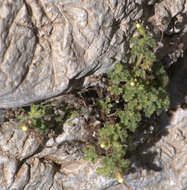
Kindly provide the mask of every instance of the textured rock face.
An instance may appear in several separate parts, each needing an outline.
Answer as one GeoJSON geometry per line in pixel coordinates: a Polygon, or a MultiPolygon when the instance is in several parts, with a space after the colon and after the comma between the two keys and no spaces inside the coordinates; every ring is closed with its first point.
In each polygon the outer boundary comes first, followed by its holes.
{"type": "MultiPolygon", "coordinates": [[[[173,114],[171,118],[164,116],[160,118],[160,125],[154,127],[158,128],[158,134],[152,136],[149,141],[142,144],[142,146],[132,157],[134,171],[124,176],[126,184],[118,184],[116,180],[105,178],[96,174],[96,169],[100,164],[93,165],[88,162],[82,160],[82,144],[86,139],[87,132],[84,128],[85,119],[83,116],[71,120],[72,125],[70,127],[68,120],[63,126],[63,132],[54,138],[50,138],[46,143],[44,148],[40,143],[36,134],[32,132],[25,133],[18,128],[16,122],[8,122],[3,124],[0,129],[0,186],[2,190],[30,190],[34,189],[39,190],[77,190],[78,188],[82,190],[140,190],[182,190],[187,189],[187,155],[186,151],[187,147],[187,109],[179,108],[173,114]]],[[[177,75],[177,72],[171,81],[174,89],[172,98],[175,98],[176,92],[175,87],[179,86],[181,74],[186,71],[182,68],[177,75]]]]}
{"type": "MultiPolygon", "coordinates": [[[[61,0],[0,0],[0,98],[0,108],[18,106],[59,94],[65,90],[73,88],[74,82],[91,71],[95,71],[98,73],[107,71],[112,64],[112,59],[120,59],[120,56],[125,56],[125,38],[134,30],[130,22],[139,18],[142,14],[142,7],[131,0],[73,0],[67,1],[61,0]]],[[[35,133],[25,133],[18,128],[15,122],[4,123],[0,128],[0,190],[8,190],[115,190],[187,190],[187,110],[179,107],[173,114],[171,119],[166,125],[167,117],[161,118],[161,130],[158,135],[153,137],[152,142],[148,142],[131,158],[135,161],[134,171],[123,177],[127,184],[118,184],[116,180],[96,175],[95,170],[101,164],[94,165],[82,160],[81,141],[85,142],[84,117],[71,121],[76,125],[70,126],[66,122],[63,127],[64,131],[55,138],[50,138],[43,147],[35,133]],[[162,127],[168,128],[166,135],[162,127]]],[[[167,41],[162,42],[163,47],[166,51],[161,52],[161,57],[166,56],[166,61],[169,66],[168,56],[175,62],[184,54],[187,46],[187,24],[185,19],[187,15],[187,1],[169,0],[164,0],[154,6],[154,13],[149,21],[157,33],[164,33],[169,36],[167,41]],[[169,27],[174,24],[174,31],[169,27]],[[183,43],[182,48],[179,43],[183,43]]],[[[176,107],[187,101],[187,56],[181,65],[177,67],[168,87],[171,99],[172,107],[176,107]]],[[[144,0],[144,4],[153,5],[157,0],[144,0]]]]}
{"type": "Polygon", "coordinates": [[[86,133],[83,128],[84,119],[80,119],[82,125],[68,126],[72,131],[68,134],[67,130],[55,138],[53,139],[49,139],[46,145],[51,147],[41,147],[35,134],[22,132],[16,125],[16,123],[10,122],[1,126],[0,138],[0,185],[2,190],[29,190],[33,189],[40,190],[77,190],[77,187],[82,190],[115,190],[113,189],[128,190],[130,189],[135,190],[150,190],[179,190],[183,189],[185,190],[187,181],[187,156],[186,152],[187,146],[187,111],[180,108],[174,114],[170,123],[166,126],[168,129],[168,133],[166,136],[161,130],[162,138],[150,147],[145,142],[144,147],[148,146],[150,148],[145,148],[132,157],[139,162],[141,167],[135,167],[136,171],[124,176],[124,178],[127,184],[118,185],[116,179],[109,179],[96,175],[95,169],[100,165],[99,161],[95,166],[81,159],[82,156],[80,140],[83,140],[82,135],[86,133]],[[78,134],[73,136],[73,132],[78,134]],[[66,138],[62,138],[62,136],[66,136],[66,138]],[[72,139],[69,141],[66,139],[72,139]]]}
{"type": "Polygon", "coordinates": [[[186,21],[184,15],[187,11],[187,6],[185,0],[178,1],[174,0],[165,0],[160,3],[155,5],[155,10],[156,14],[155,15],[157,22],[157,24],[160,28],[160,30],[166,32],[166,33],[171,35],[172,34],[177,33],[183,30],[187,26],[185,25],[186,21]]]}
{"type": "MultiPolygon", "coordinates": [[[[105,72],[110,69],[114,58],[121,56],[124,45],[123,40],[123,33],[119,26],[122,19],[134,20],[138,19],[142,15],[142,11],[133,1],[113,0],[87,0],[83,1],[79,0],[62,1],[56,0],[53,1],[49,0],[25,0],[1,0],[0,3],[0,92],[0,108],[21,106],[35,101],[48,98],[59,94],[68,89],[71,89],[73,85],[72,79],[79,79],[89,73],[98,70],[98,72],[105,72]]],[[[125,28],[127,32],[130,25],[125,28]]]]}

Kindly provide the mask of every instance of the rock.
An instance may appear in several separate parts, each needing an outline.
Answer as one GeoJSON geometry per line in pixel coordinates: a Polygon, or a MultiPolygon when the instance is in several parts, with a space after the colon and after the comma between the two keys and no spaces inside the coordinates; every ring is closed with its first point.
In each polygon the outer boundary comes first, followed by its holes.
{"type": "Polygon", "coordinates": [[[5,190],[11,187],[12,183],[13,183],[16,172],[18,165],[18,163],[16,159],[11,157],[7,155],[2,151],[0,151],[0,179],[1,189],[4,190],[5,190]]]}
{"type": "Polygon", "coordinates": [[[82,161],[77,161],[68,163],[64,165],[63,166],[61,169],[62,172],[66,174],[66,177],[63,178],[63,186],[65,190],[70,190],[77,189],[78,186],[81,190],[102,190],[116,183],[116,180],[112,179],[108,179],[101,176],[96,175],[96,167],[100,166],[99,165],[99,163],[95,166],[89,163],[89,162],[84,161],[80,160],[82,161]]]}
{"type": "Polygon", "coordinates": [[[184,121],[186,117],[187,119],[187,109],[178,108],[174,114],[173,113],[172,120],[169,122],[173,125],[176,125],[183,122],[183,119],[184,121]]]}
{"type": "Polygon", "coordinates": [[[5,152],[15,158],[20,159],[18,160],[23,160],[26,158],[27,158],[36,152],[39,147],[40,144],[37,138],[37,136],[31,133],[26,133],[22,131],[22,130],[18,128],[16,123],[14,122],[7,122],[1,126],[0,135],[0,146],[2,151],[5,152]]]}
{"type": "Polygon", "coordinates": [[[85,120],[82,118],[77,118],[71,119],[71,118],[66,122],[65,123],[63,127],[64,132],[63,134],[58,136],[55,140],[56,143],[59,144],[65,141],[80,141],[85,142],[86,140],[87,132],[84,128],[83,126],[85,125],[85,120]]]}
{"type": "Polygon", "coordinates": [[[158,1],[156,0],[144,0],[143,2],[148,5],[153,5],[158,1]]]}
{"type": "MultiPolygon", "coordinates": [[[[187,2],[175,0],[170,1],[164,0],[156,4],[152,0],[143,2],[154,8],[155,12],[152,17],[153,25],[161,35],[161,30],[167,37],[167,41],[160,42],[167,51],[160,50],[162,58],[169,54],[176,67],[171,77],[168,89],[173,110],[171,117],[165,114],[161,118],[158,134],[151,136],[150,141],[144,143],[129,159],[134,162],[130,171],[124,175],[125,184],[118,184],[117,179],[110,179],[96,174],[96,168],[101,166],[99,162],[95,165],[82,159],[82,142],[86,141],[86,132],[83,127],[85,120],[78,117],[71,121],[73,125],[65,123],[63,127],[64,131],[54,138],[50,138],[43,147],[36,134],[31,131],[24,132],[17,127],[17,123],[10,121],[2,124],[0,128],[0,186],[2,190],[78,190],[128,190],[185,190],[187,182],[187,140],[187,110],[181,105],[187,101],[186,78],[186,56],[181,63],[178,59],[185,55],[187,46],[186,29],[187,2]],[[174,31],[169,27],[174,23],[174,31]],[[171,46],[172,39],[177,44],[171,46]],[[183,46],[178,47],[181,42],[183,46]],[[178,36],[173,38],[173,34],[178,36]]],[[[0,97],[0,108],[21,106],[39,100],[55,96],[67,90],[78,88],[84,83],[84,77],[93,73],[97,74],[109,71],[113,65],[113,60],[119,60],[125,57],[127,40],[134,30],[134,22],[141,17],[144,6],[141,5],[143,1],[105,0],[84,1],[78,0],[74,1],[42,0],[5,0],[0,3],[0,77],[1,84],[0,97]]],[[[89,117],[89,110],[85,116],[89,117]]]]}
{"type": "Polygon", "coordinates": [[[14,181],[14,182],[10,188],[10,190],[19,189],[24,189],[24,188],[29,181],[29,169],[30,171],[28,164],[26,164],[26,163],[22,165],[18,172],[14,181]]]}
{"type": "Polygon", "coordinates": [[[115,57],[121,57],[124,53],[124,42],[123,38],[124,34],[120,27],[120,23],[122,19],[135,20],[139,19],[142,14],[142,9],[130,0],[126,1],[122,0],[116,1],[111,0],[107,1],[103,0],[96,0],[92,2],[88,0],[82,1],[83,0],[58,1],[44,0],[40,1],[34,0],[3,0],[0,6],[0,79],[0,108],[5,108],[22,106],[40,100],[46,99],[60,94],[77,85],[77,81],[81,82],[83,77],[88,74],[97,71],[97,74],[111,70],[115,57]]]}
{"type": "Polygon", "coordinates": [[[178,1],[176,0],[163,0],[157,3],[156,3],[152,9],[149,7],[145,7],[145,11],[145,15],[147,15],[145,18],[145,22],[149,21],[152,32],[153,30],[158,41],[158,49],[157,54],[160,59],[164,58],[168,61],[165,63],[167,66],[173,64],[171,63],[177,62],[179,58],[183,57],[184,52],[187,48],[187,39],[186,35],[187,31],[187,25],[186,21],[187,11],[187,4],[185,0],[178,1]],[[148,12],[150,14],[146,14],[148,12]]]}
{"type": "MultiPolygon", "coordinates": [[[[24,189],[25,190],[34,189],[38,190],[42,189],[51,190],[73,190],[78,188],[79,186],[81,190],[103,190],[105,189],[110,190],[115,189],[127,190],[128,186],[133,190],[144,190],[152,188],[154,190],[171,190],[181,190],[186,185],[186,155],[187,121],[186,116],[177,120],[175,119],[180,117],[177,114],[182,115],[180,110],[174,114],[170,123],[173,127],[169,128],[167,136],[161,133],[163,137],[153,145],[148,148],[146,144],[144,144],[144,149],[133,156],[138,164],[133,166],[136,171],[125,175],[124,178],[127,184],[117,185],[117,180],[106,178],[102,176],[98,176],[95,171],[97,167],[100,167],[100,162],[94,165],[82,160],[81,144],[71,141],[65,141],[58,145],[54,144],[52,148],[47,147],[38,153],[37,152],[37,148],[32,155],[28,154],[22,158],[24,147],[30,147],[28,146],[20,146],[22,140],[24,143],[27,135],[22,135],[24,138],[18,140],[17,145],[19,147],[18,151],[11,152],[12,146],[8,146],[3,151],[4,145],[2,142],[6,142],[10,143],[12,141],[10,137],[9,132],[3,129],[4,135],[2,135],[0,149],[0,185],[3,190],[8,188],[11,190],[15,189],[18,190],[24,189]],[[5,131],[9,134],[5,135],[5,131]],[[14,157],[14,153],[18,156],[14,157]],[[4,139],[9,139],[9,142],[4,139]]],[[[19,130],[22,134],[22,130],[16,129],[19,130]]]]}
{"type": "Polygon", "coordinates": [[[165,0],[155,5],[155,17],[157,25],[160,27],[160,31],[162,31],[168,34],[169,35],[176,33],[177,33],[183,30],[185,26],[184,21],[185,23],[185,17],[187,10],[186,1],[184,0],[179,1],[173,0],[165,0]]]}
{"type": "Polygon", "coordinates": [[[150,189],[150,188],[154,190],[158,189],[171,190],[169,189],[176,190],[183,189],[187,181],[185,177],[183,177],[187,175],[186,172],[187,163],[186,160],[187,155],[185,151],[187,145],[186,140],[187,132],[186,128],[187,124],[187,120],[183,121],[185,122],[181,122],[174,126],[170,129],[168,129],[168,135],[164,136],[152,147],[148,150],[140,154],[144,160],[144,164],[148,166],[144,174],[142,170],[138,170],[140,175],[138,180],[138,175],[137,173],[133,176],[130,175],[125,178],[129,183],[128,184],[133,187],[136,183],[136,189],[134,186],[134,190],[139,188],[143,190],[146,189],[150,189]],[[145,180],[149,178],[148,182],[145,180]],[[135,179],[131,178],[134,177],[135,179]]]}
{"type": "Polygon", "coordinates": [[[25,185],[24,190],[29,190],[34,189],[38,190],[42,189],[44,190],[48,190],[52,187],[53,183],[54,173],[55,173],[54,169],[50,163],[40,161],[39,159],[35,158],[36,159],[32,159],[28,160],[29,168],[30,168],[29,173],[29,178],[30,176],[28,183],[25,185]]]}
{"type": "Polygon", "coordinates": [[[58,164],[63,164],[67,162],[69,162],[75,160],[79,160],[81,159],[83,155],[82,151],[82,147],[80,143],[78,142],[70,141],[72,142],[66,142],[62,144],[57,147],[47,148],[42,151],[38,154],[37,154],[33,157],[48,159],[46,160],[50,160],[58,164]]]}

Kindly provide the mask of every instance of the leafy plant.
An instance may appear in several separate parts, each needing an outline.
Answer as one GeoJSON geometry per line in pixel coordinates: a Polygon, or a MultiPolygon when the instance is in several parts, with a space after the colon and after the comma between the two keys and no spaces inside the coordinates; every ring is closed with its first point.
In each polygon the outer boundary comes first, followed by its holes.
{"type": "Polygon", "coordinates": [[[70,126],[74,126],[73,125],[72,119],[73,121],[79,114],[79,112],[77,111],[69,111],[68,115],[69,121],[68,119],[68,123],[70,126]]]}
{"type": "Polygon", "coordinates": [[[31,130],[31,128],[35,130],[41,134],[42,135],[47,134],[47,133],[49,129],[49,125],[48,127],[46,120],[44,120],[44,116],[46,115],[50,108],[49,106],[37,105],[32,105],[29,112],[28,110],[27,114],[24,109],[23,111],[22,109],[22,114],[17,117],[18,121],[19,119],[19,123],[18,127],[20,127],[23,131],[27,131],[30,127],[31,130]]]}
{"type": "Polygon", "coordinates": [[[90,147],[84,148],[85,155],[84,158],[85,160],[89,160],[93,162],[95,164],[98,159],[98,154],[97,156],[95,146],[90,146],[92,145],[88,146],[90,147]]]}
{"type": "Polygon", "coordinates": [[[39,133],[40,135],[44,135],[48,133],[50,128],[53,128],[54,125],[56,129],[58,125],[62,124],[67,120],[70,125],[72,125],[71,120],[78,116],[79,112],[69,106],[65,104],[64,104],[59,107],[58,106],[54,108],[53,106],[49,104],[47,105],[37,104],[33,104],[30,108],[30,109],[28,112],[27,110],[22,108],[21,114],[18,116],[17,117],[17,118],[19,122],[18,127],[20,127],[23,131],[27,131],[28,129],[32,129],[39,133]],[[59,114],[58,112],[57,110],[59,110],[59,114]],[[55,111],[56,108],[56,113],[55,111]]]}
{"type": "Polygon", "coordinates": [[[131,39],[130,40],[131,54],[129,64],[124,65],[120,63],[115,65],[115,70],[108,74],[108,79],[107,94],[104,100],[101,100],[99,103],[105,116],[105,120],[104,127],[100,128],[97,135],[98,137],[96,145],[92,145],[85,149],[85,159],[89,159],[94,162],[99,158],[102,160],[103,167],[97,169],[97,172],[106,176],[112,177],[116,177],[121,184],[123,181],[122,175],[129,165],[129,161],[125,158],[126,152],[131,145],[131,141],[130,138],[135,131],[142,119],[146,117],[150,118],[153,113],[159,114],[168,108],[169,102],[168,96],[165,90],[168,79],[165,71],[162,65],[157,61],[153,50],[156,48],[156,42],[147,34],[142,25],[136,24],[139,35],[131,39]]]}

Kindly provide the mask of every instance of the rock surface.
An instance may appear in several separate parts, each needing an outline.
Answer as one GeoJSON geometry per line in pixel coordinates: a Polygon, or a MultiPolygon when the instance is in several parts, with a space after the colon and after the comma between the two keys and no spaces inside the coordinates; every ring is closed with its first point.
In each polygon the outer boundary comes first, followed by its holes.
{"type": "Polygon", "coordinates": [[[54,138],[50,138],[43,147],[35,133],[31,132],[26,133],[20,130],[15,122],[11,121],[3,123],[0,128],[0,184],[1,190],[89,190],[183,190],[187,190],[187,109],[181,105],[187,103],[187,55],[186,51],[187,45],[187,24],[185,18],[187,18],[187,1],[171,0],[173,1],[164,0],[155,5],[156,1],[141,1],[107,0],[80,1],[39,0],[0,0],[0,79],[1,83],[0,98],[0,108],[19,106],[56,95],[73,88],[77,82],[82,86],[82,77],[95,71],[99,73],[108,71],[114,59],[119,59],[125,55],[125,46],[126,42],[123,38],[128,37],[134,31],[131,22],[140,18],[144,11],[152,5],[153,14],[149,15],[148,21],[152,26],[160,41],[162,33],[166,36],[160,43],[163,47],[159,50],[160,56],[168,67],[174,67],[168,89],[171,101],[171,107],[176,109],[169,118],[164,114],[160,119],[160,123],[157,134],[143,144],[131,158],[134,163],[132,170],[124,176],[125,184],[118,184],[116,180],[96,175],[95,170],[101,163],[94,165],[82,160],[82,153],[81,148],[87,134],[84,128],[85,117],[76,118],[72,121],[74,125],[70,126],[67,121],[63,126],[63,132],[54,138]],[[170,29],[171,22],[174,26],[174,30],[170,29]],[[183,61],[179,60],[184,56],[183,61]]]}
{"type": "Polygon", "coordinates": [[[168,128],[166,136],[165,130],[160,131],[161,138],[153,137],[152,141],[157,140],[155,144],[144,143],[143,149],[138,150],[135,156],[133,156],[132,160],[136,160],[134,167],[133,165],[135,171],[124,176],[124,178],[127,184],[118,184],[115,179],[104,178],[103,176],[97,176],[95,170],[100,165],[99,161],[96,165],[93,165],[88,162],[81,159],[82,157],[81,145],[79,139],[81,139],[83,129],[70,126],[71,130],[77,133],[77,136],[72,136],[71,132],[69,135],[70,141],[64,140],[63,139],[59,141],[59,137],[66,133],[66,136],[68,136],[67,132],[62,133],[54,139],[50,139],[48,142],[52,140],[53,142],[50,147],[41,147],[36,136],[31,133],[26,133],[17,128],[16,123],[11,122],[3,124],[1,127],[0,152],[0,184],[2,190],[10,189],[11,190],[27,190],[34,189],[38,190],[42,189],[47,190],[76,190],[78,186],[82,190],[111,190],[116,189],[127,190],[129,188],[133,190],[145,190],[149,189],[158,190],[180,190],[186,188],[187,178],[187,155],[186,151],[187,147],[187,111],[180,108],[174,113],[170,122],[164,128],[168,128]]]}
{"type": "MultiPolygon", "coordinates": [[[[131,0],[125,1],[121,0],[117,1],[111,0],[107,1],[103,0],[87,0],[83,1],[79,0],[62,1],[56,0],[53,1],[49,0],[15,0],[1,0],[0,3],[0,85],[0,108],[4,108],[22,106],[29,103],[55,96],[67,90],[72,88],[76,85],[76,81],[80,81],[79,89],[82,82],[81,78],[90,73],[96,71],[99,73],[109,71],[115,57],[121,57],[124,52],[124,41],[123,37],[124,33],[120,28],[120,24],[122,20],[130,22],[131,19],[136,20],[140,18],[142,14],[142,10],[131,0]]],[[[126,32],[131,25],[129,23],[126,32]]]]}

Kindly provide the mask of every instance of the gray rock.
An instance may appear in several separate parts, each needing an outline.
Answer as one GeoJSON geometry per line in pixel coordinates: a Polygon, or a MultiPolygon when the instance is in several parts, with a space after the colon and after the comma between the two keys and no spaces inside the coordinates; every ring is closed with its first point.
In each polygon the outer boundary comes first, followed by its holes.
{"type": "MultiPolygon", "coordinates": [[[[134,30],[132,22],[140,18],[143,10],[140,1],[108,0],[83,1],[79,0],[64,1],[56,0],[24,0],[0,0],[0,82],[0,108],[19,106],[60,94],[66,90],[70,90],[82,82],[82,78],[91,72],[98,74],[110,70],[113,64],[113,60],[119,60],[125,58],[126,46],[126,40],[134,30]]],[[[187,186],[187,126],[187,110],[179,105],[187,100],[186,92],[186,57],[182,67],[176,70],[170,82],[169,91],[173,107],[177,108],[169,119],[165,114],[161,119],[160,133],[153,137],[151,142],[144,143],[143,148],[139,150],[132,156],[134,173],[130,172],[124,176],[125,184],[118,184],[116,180],[96,175],[96,168],[101,166],[99,161],[96,165],[82,160],[82,143],[86,138],[86,132],[83,127],[85,120],[78,117],[71,121],[74,125],[63,124],[64,131],[55,138],[50,138],[43,148],[36,134],[31,131],[26,133],[17,128],[17,123],[11,122],[3,123],[0,128],[0,186],[2,190],[78,190],[128,190],[185,190],[187,186]],[[182,88],[182,95],[178,94],[182,88]],[[167,127],[167,136],[164,132],[167,127]]],[[[187,42],[185,35],[187,26],[183,21],[187,14],[187,1],[164,0],[155,5],[155,10],[153,26],[169,35],[179,33],[184,45],[181,51],[185,53],[187,42]],[[174,30],[170,30],[170,24],[175,16],[178,20],[174,25],[174,30]],[[178,16],[182,17],[183,26],[175,24],[181,20],[178,16]],[[163,20],[167,21],[163,27],[163,20]]],[[[171,53],[175,54],[176,46],[174,51],[170,48],[171,53]]],[[[167,50],[162,56],[168,55],[167,50]]],[[[163,41],[163,48],[167,47],[163,41]]]]}
{"type": "Polygon", "coordinates": [[[17,127],[17,123],[11,122],[7,122],[2,125],[0,131],[0,146],[2,151],[7,153],[13,157],[18,159],[21,160],[27,158],[36,152],[39,147],[40,144],[36,135],[32,133],[26,133],[17,127]]]}
{"type": "Polygon", "coordinates": [[[58,164],[63,164],[67,162],[79,160],[81,159],[83,155],[82,152],[82,145],[81,147],[80,143],[72,141],[73,142],[66,142],[62,144],[57,147],[47,148],[43,150],[43,151],[38,154],[37,153],[34,157],[40,158],[44,158],[48,160],[50,160],[58,164]]]}
{"type": "Polygon", "coordinates": [[[62,166],[61,170],[66,176],[62,178],[63,182],[63,186],[65,190],[73,190],[78,188],[82,190],[102,190],[115,184],[116,184],[116,180],[112,179],[106,178],[105,177],[96,175],[96,167],[100,166],[99,162],[97,165],[94,166],[88,162],[84,161],[80,160],[82,161],[77,161],[68,163],[62,166]]]}
{"type": "Polygon", "coordinates": [[[162,31],[168,34],[172,34],[177,33],[183,30],[184,29],[185,21],[186,23],[185,19],[187,11],[186,1],[184,0],[179,1],[173,0],[165,0],[155,5],[155,16],[156,24],[160,27],[160,31],[162,31]]]}
{"type": "Polygon", "coordinates": [[[8,155],[6,155],[6,153],[2,151],[0,151],[0,180],[1,188],[2,190],[6,190],[6,189],[10,188],[13,183],[15,175],[16,175],[16,171],[18,166],[18,163],[16,159],[8,155]]]}
{"type": "MultiPolygon", "coordinates": [[[[173,125],[168,130],[168,135],[164,136],[151,147],[141,152],[134,155],[134,159],[138,160],[144,164],[144,169],[135,165],[133,166],[136,170],[136,172],[125,175],[124,178],[127,184],[118,185],[116,180],[103,177],[96,174],[96,168],[100,166],[100,161],[95,165],[81,159],[82,158],[81,145],[79,142],[71,141],[64,141],[60,144],[55,144],[51,147],[46,147],[41,151],[37,153],[38,149],[31,155],[29,154],[24,154],[24,160],[22,156],[24,151],[28,153],[27,147],[30,151],[30,146],[25,145],[29,142],[25,140],[30,136],[17,129],[25,138],[18,138],[15,147],[17,147],[17,153],[12,146],[8,146],[4,149],[5,145],[1,143],[0,148],[0,181],[1,189],[20,190],[34,189],[38,190],[42,189],[51,190],[55,189],[64,190],[73,190],[78,188],[79,186],[81,190],[111,190],[117,188],[123,190],[127,190],[128,186],[133,190],[144,190],[148,189],[159,190],[180,190],[185,187],[186,182],[186,165],[187,153],[186,155],[187,119],[186,110],[179,108],[173,115],[169,125],[173,125]],[[151,160],[151,155],[155,155],[156,155],[151,160]]],[[[4,128],[8,129],[8,123],[2,127],[3,132],[1,142],[13,142],[14,136],[10,136],[10,132],[5,130],[4,128]]],[[[10,123],[10,128],[14,123],[10,123]]],[[[144,146],[147,146],[145,142],[144,146]]],[[[72,136],[71,132],[69,135],[72,136]]]]}
{"type": "Polygon", "coordinates": [[[4,108],[22,106],[39,100],[46,99],[50,97],[58,95],[67,90],[73,88],[75,82],[89,73],[96,71],[100,73],[108,71],[112,68],[113,58],[124,55],[124,42],[123,38],[124,34],[119,26],[122,19],[127,19],[134,20],[139,19],[142,14],[142,9],[132,1],[114,0],[104,1],[106,0],[98,0],[91,2],[87,0],[83,1],[79,0],[62,1],[56,0],[53,1],[49,0],[25,0],[1,0],[0,7],[0,86],[0,108],[4,108]]]}
{"type": "MultiPolygon", "coordinates": [[[[27,184],[25,185],[24,190],[31,190],[35,189],[38,190],[42,189],[44,190],[48,190],[52,187],[53,183],[54,173],[55,173],[54,169],[51,164],[46,162],[44,163],[38,159],[32,159],[28,160],[29,170],[29,180],[27,184]]],[[[20,188],[19,188],[20,190],[22,189],[20,188]]],[[[25,177],[24,175],[23,177],[25,177]]]]}
{"type": "Polygon", "coordinates": [[[148,5],[153,5],[159,0],[143,0],[144,3],[148,5]]]}

